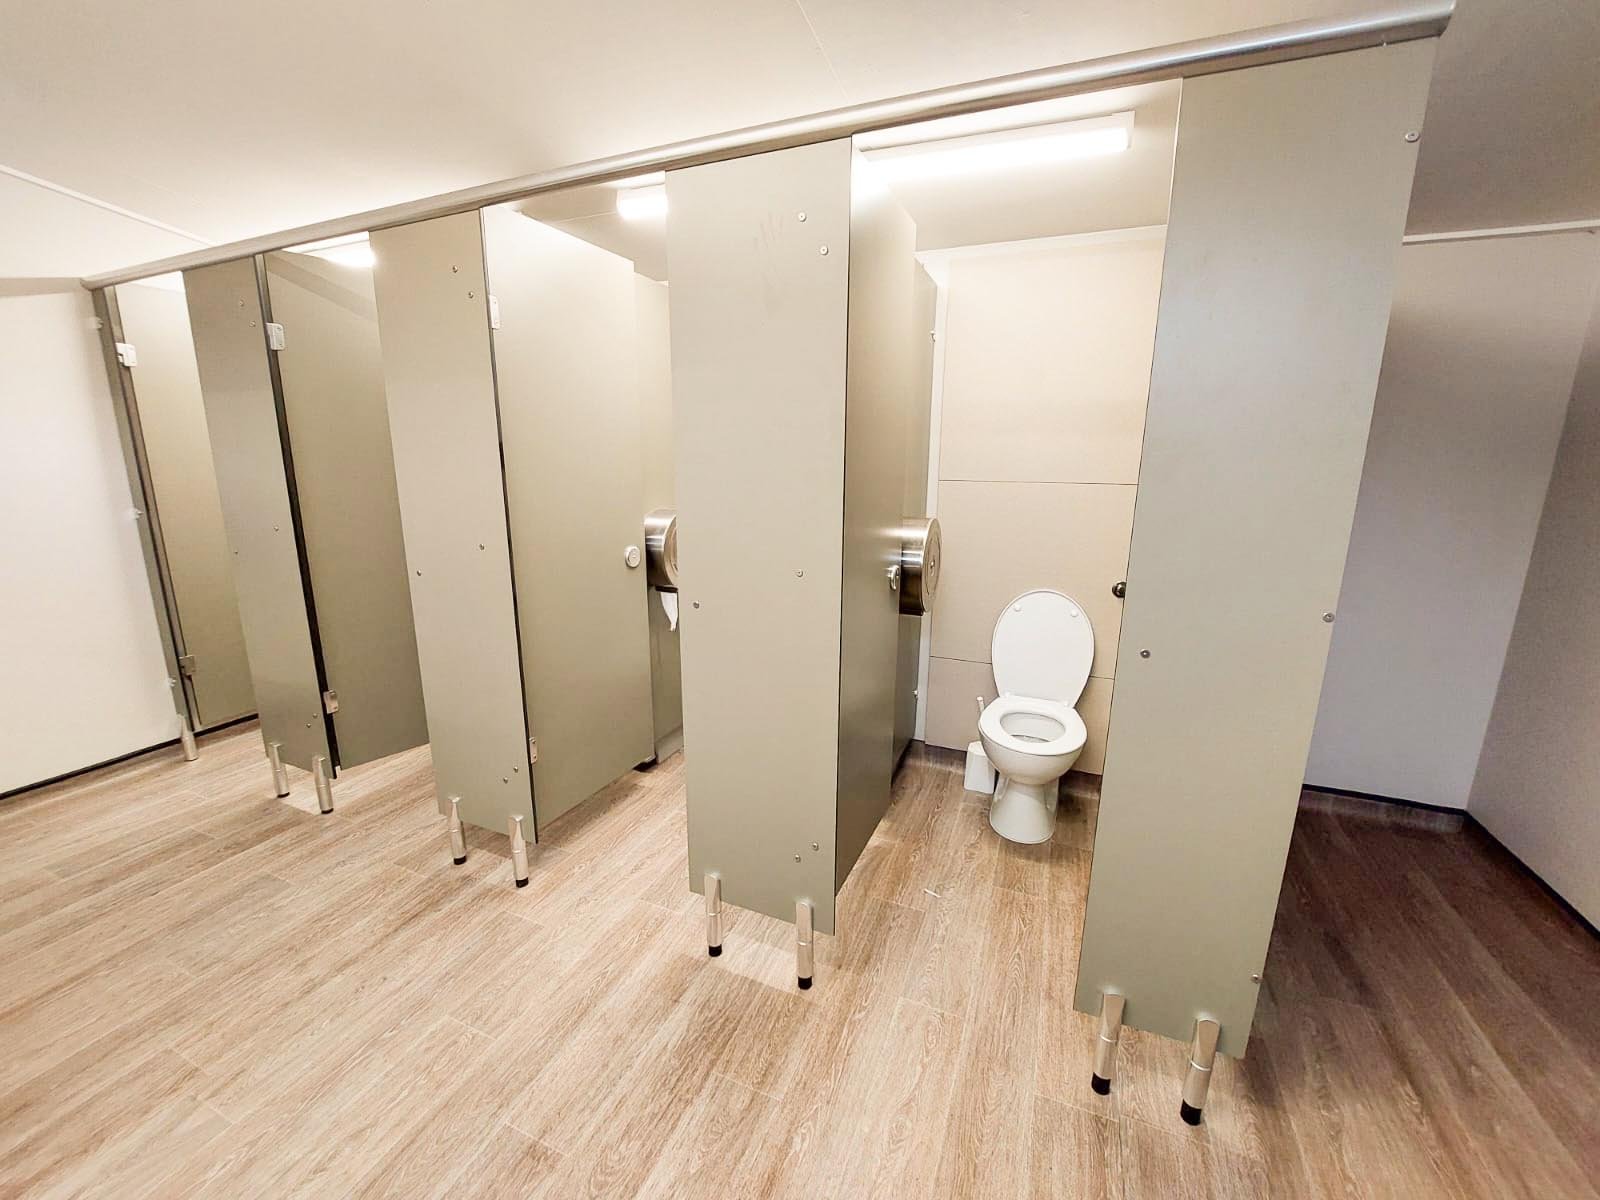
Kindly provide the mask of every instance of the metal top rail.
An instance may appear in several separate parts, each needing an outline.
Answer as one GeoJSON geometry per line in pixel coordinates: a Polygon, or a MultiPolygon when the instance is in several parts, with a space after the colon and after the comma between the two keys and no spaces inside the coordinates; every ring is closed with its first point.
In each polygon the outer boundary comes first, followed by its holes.
{"type": "Polygon", "coordinates": [[[787,119],[521,176],[194,251],[83,279],[83,287],[94,289],[164,273],[198,267],[311,242],[453,214],[570,187],[600,183],[845,137],[868,131],[1123,86],[1196,76],[1436,36],[1443,32],[1454,10],[1454,0],[1400,3],[1353,16],[1302,21],[1045,68],[787,119]]]}

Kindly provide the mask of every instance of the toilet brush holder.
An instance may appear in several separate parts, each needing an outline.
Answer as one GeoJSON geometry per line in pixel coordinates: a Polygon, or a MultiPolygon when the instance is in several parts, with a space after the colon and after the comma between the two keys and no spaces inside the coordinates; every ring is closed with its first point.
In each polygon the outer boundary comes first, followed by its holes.
{"type": "Polygon", "coordinates": [[[974,741],[967,747],[966,756],[964,786],[966,790],[992,795],[996,786],[996,772],[986,755],[981,741],[974,741]]]}

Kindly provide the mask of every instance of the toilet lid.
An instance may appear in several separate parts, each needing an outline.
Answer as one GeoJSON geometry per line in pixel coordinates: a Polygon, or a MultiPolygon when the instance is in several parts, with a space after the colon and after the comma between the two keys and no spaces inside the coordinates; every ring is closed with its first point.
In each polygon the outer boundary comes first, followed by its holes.
{"type": "Polygon", "coordinates": [[[1072,706],[1079,700],[1091,671],[1094,649],[1093,629],[1086,613],[1074,600],[1057,591],[1041,589],[1024,593],[1008,603],[995,624],[991,658],[996,685],[1002,693],[1057,701],[1072,706]]]}

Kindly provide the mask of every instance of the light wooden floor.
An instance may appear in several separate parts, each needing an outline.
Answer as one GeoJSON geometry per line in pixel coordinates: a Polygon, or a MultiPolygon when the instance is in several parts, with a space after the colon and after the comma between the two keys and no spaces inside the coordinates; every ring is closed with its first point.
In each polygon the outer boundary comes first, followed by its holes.
{"type": "Polygon", "coordinates": [[[903,770],[895,803],[840,899],[841,936],[819,939],[816,988],[794,989],[791,927],[745,913],[731,916],[722,958],[705,957],[700,901],[686,890],[681,759],[629,777],[555,827],[533,852],[531,887],[513,889],[501,839],[475,839],[467,866],[450,867],[424,750],[347,774],[336,784],[337,814],[318,817],[305,775],[288,803],[272,800],[258,736],[249,726],[204,740],[196,765],[166,752],[5,802],[0,817],[0,1196],[342,1196],[1027,1197],[1350,1196],[1593,1197],[1600,1174],[1600,945],[1479,836],[1325,800],[1302,808],[1251,1056],[1219,1065],[1205,1126],[1190,1130],[1176,1116],[1184,1047],[1129,1032],[1113,1097],[1089,1091],[1091,1023],[1069,1007],[1091,843],[1092,799],[1065,800],[1055,843],[1032,851],[998,841],[949,757],[929,756],[903,770]]]}

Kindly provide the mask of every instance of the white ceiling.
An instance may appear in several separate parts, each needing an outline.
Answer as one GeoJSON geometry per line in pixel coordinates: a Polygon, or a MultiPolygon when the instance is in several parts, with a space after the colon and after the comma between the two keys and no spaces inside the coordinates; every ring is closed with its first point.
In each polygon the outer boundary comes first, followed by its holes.
{"type": "MultiPolygon", "coordinates": [[[[869,99],[1124,50],[1370,6],[1358,0],[776,0],[489,0],[470,6],[414,0],[282,0],[266,8],[192,0],[157,0],[131,8],[90,0],[0,0],[0,162],[218,242],[578,160],[869,99]]],[[[1409,224],[1420,232],[1586,218],[1600,214],[1600,21],[1597,0],[1464,0],[1442,44],[1409,224]]],[[[0,276],[90,273],[192,247],[194,243],[6,178],[0,185],[0,276]]]]}

